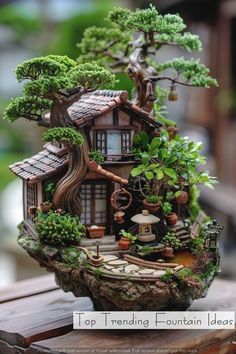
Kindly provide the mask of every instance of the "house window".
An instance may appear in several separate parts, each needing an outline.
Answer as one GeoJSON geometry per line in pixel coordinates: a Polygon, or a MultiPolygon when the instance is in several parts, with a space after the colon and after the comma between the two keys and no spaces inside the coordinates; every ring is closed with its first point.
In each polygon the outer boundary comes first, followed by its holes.
{"type": "Polygon", "coordinates": [[[29,213],[29,207],[33,206],[37,206],[38,204],[38,191],[37,184],[36,183],[32,184],[27,184],[26,189],[26,216],[29,221],[34,222],[34,216],[29,213]]]}
{"type": "Polygon", "coordinates": [[[127,154],[130,153],[131,143],[131,132],[129,131],[122,131],[121,134],[121,138],[122,152],[123,154],[127,154]]]}
{"type": "Polygon", "coordinates": [[[80,216],[81,222],[86,225],[103,225],[107,223],[107,184],[104,183],[98,184],[87,183],[83,185],[82,184],[80,193],[82,206],[82,212],[80,216]]]}
{"type": "Polygon", "coordinates": [[[96,134],[96,149],[103,153],[104,155],[111,156],[119,156],[130,153],[131,143],[131,131],[129,130],[106,130],[102,131],[97,131],[96,134]]]}
{"type": "Polygon", "coordinates": [[[107,150],[106,143],[106,131],[97,131],[96,138],[96,145],[97,151],[98,149],[101,153],[106,154],[106,148],[107,150]]]}

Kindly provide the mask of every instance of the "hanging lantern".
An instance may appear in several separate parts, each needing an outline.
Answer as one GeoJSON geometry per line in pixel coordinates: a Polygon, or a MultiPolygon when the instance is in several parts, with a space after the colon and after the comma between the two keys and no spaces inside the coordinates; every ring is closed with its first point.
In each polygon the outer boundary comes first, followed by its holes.
{"type": "Polygon", "coordinates": [[[174,85],[170,87],[170,90],[168,96],[168,100],[171,101],[176,101],[178,100],[178,96],[175,85],[174,85]]]}

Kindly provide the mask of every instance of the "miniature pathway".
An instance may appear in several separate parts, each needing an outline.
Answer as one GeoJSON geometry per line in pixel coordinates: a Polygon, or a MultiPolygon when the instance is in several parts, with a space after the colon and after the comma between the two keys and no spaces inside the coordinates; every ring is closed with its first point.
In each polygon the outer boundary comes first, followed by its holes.
{"type": "MultiPolygon", "coordinates": [[[[160,278],[165,274],[167,270],[171,270],[174,272],[181,270],[183,267],[183,265],[167,263],[165,264],[159,265],[159,263],[153,262],[148,262],[153,264],[153,268],[149,268],[145,266],[141,265],[133,264],[133,262],[138,258],[126,255],[126,259],[121,259],[114,255],[104,255],[104,261],[103,265],[99,268],[101,272],[101,275],[109,277],[120,278],[127,278],[130,280],[137,280],[137,279],[150,281],[155,279],[160,278]]],[[[146,263],[141,258],[140,262],[146,263]]],[[[94,270],[97,268],[93,267],[92,269],[94,270]]]]}

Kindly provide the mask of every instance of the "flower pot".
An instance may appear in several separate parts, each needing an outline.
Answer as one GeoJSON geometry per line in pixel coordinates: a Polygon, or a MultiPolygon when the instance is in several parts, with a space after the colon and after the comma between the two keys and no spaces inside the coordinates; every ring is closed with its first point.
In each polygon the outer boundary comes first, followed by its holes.
{"type": "Polygon", "coordinates": [[[40,206],[41,211],[44,213],[48,213],[52,208],[52,203],[46,203],[48,204],[41,203],[40,206]]]}
{"type": "Polygon", "coordinates": [[[121,237],[121,238],[118,242],[118,243],[120,250],[126,250],[130,248],[131,244],[131,240],[127,238],[123,237],[121,237]]]}
{"type": "Polygon", "coordinates": [[[185,191],[181,191],[181,194],[177,197],[176,198],[177,203],[180,204],[186,204],[188,200],[188,193],[185,191]]]}
{"type": "Polygon", "coordinates": [[[160,208],[161,205],[160,202],[156,203],[150,203],[145,199],[144,198],[143,203],[144,209],[149,211],[150,212],[157,212],[160,208]]]}
{"type": "Polygon", "coordinates": [[[125,223],[124,222],[124,217],[125,213],[121,211],[119,211],[115,213],[114,216],[114,221],[115,221],[119,224],[125,223]]]}
{"type": "Polygon", "coordinates": [[[178,219],[178,218],[177,214],[173,213],[170,213],[165,216],[167,224],[170,225],[175,225],[177,223],[178,219]]]}
{"type": "Polygon", "coordinates": [[[90,226],[92,227],[87,227],[87,229],[89,233],[90,238],[102,238],[104,236],[105,232],[105,227],[103,226],[98,226],[94,227],[90,226]]]}

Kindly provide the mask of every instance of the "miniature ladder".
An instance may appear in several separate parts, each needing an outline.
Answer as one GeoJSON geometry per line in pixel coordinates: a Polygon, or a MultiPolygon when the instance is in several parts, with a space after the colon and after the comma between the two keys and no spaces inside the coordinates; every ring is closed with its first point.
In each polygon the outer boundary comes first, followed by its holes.
{"type": "Polygon", "coordinates": [[[206,218],[206,215],[204,211],[200,210],[193,225],[189,228],[189,230],[180,222],[179,222],[175,225],[170,227],[171,231],[173,231],[178,239],[181,241],[183,247],[186,247],[192,239],[199,237],[201,225],[206,218]]]}

